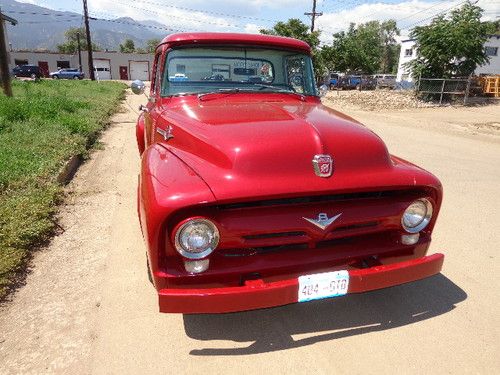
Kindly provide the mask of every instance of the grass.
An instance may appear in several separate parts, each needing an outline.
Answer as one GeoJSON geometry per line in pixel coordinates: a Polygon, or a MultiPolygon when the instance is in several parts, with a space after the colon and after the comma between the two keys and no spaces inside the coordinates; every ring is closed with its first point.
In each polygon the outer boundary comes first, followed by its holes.
{"type": "Polygon", "coordinates": [[[34,248],[49,238],[55,226],[53,218],[63,188],[57,183],[57,177],[67,161],[74,155],[85,155],[109,120],[110,116],[118,109],[120,101],[123,97],[125,84],[113,82],[100,83],[89,81],[42,81],[13,81],[14,98],[8,98],[0,94],[0,300],[5,297],[20,271],[24,270],[34,248]]]}

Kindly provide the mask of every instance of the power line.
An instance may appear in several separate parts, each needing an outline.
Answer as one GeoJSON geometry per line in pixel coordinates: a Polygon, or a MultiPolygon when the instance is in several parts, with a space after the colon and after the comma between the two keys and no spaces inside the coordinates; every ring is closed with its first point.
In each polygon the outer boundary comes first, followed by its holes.
{"type": "Polygon", "coordinates": [[[143,24],[124,21],[120,21],[111,19],[92,17],[91,20],[98,21],[102,21],[120,24],[131,25],[139,27],[156,29],[170,31],[183,32],[187,31],[185,30],[175,29],[167,27],[163,27],[150,25],[145,25],[143,24]]]}
{"type": "Polygon", "coordinates": [[[435,4],[430,7],[426,8],[423,9],[408,16],[401,18],[395,21],[398,22],[399,22],[406,19],[411,18],[416,15],[426,11],[435,7],[440,4],[449,1],[447,0],[443,0],[439,1],[435,4]]]}
{"type": "MultiPolygon", "coordinates": [[[[276,23],[281,21],[279,20],[275,20],[256,17],[248,16],[233,14],[218,12],[203,10],[192,8],[180,6],[171,5],[157,2],[149,0],[141,0],[138,2],[149,4],[170,8],[188,11],[213,15],[234,18],[247,19],[260,21],[276,23]]],[[[112,2],[114,1],[109,1],[112,2]]]]}
{"type": "Polygon", "coordinates": [[[399,30],[407,30],[428,20],[432,18],[434,18],[440,15],[449,11],[454,8],[463,4],[467,2],[469,0],[464,0],[446,9],[436,13],[428,17],[424,18],[405,27],[406,28],[402,28],[399,30]]]}
{"type": "Polygon", "coordinates": [[[22,11],[8,10],[6,12],[15,14],[32,15],[52,16],[55,17],[82,17],[82,15],[80,14],[71,14],[73,13],[68,14],[66,14],[70,12],[49,13],[31,12],[22,11]]]}
{"type": "Polygon", "coordinates": [[[132,8],[150,13],[156,15],[161,16],[167,18],[172,18],[181,20],[185,20],[195,22],[214,25],[216,26],[227,27],[241,28],[241,25],[231,24],[227,23],[213,22],[205,20],[198,19],[185,17],[176,16],[169,14],[164,14],[157,11],[139,7],[118,1],[114,1],[114,3],[125,5],[132,8]]]}

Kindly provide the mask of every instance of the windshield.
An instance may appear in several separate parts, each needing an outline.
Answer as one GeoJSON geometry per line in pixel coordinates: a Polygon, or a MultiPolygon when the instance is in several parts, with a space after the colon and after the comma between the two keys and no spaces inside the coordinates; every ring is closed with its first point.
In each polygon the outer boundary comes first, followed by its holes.
{"type": "Polygon", "coordinates": [[[317,95],[314,80],[311,58],[307,55],[290,51],[277,50],[266,48],[238,47],[212,47],[180,48],[172,50],[167,55],[165,71],[162,82],[162,96],[167,96],[180,94],[203,93],[233,90],[238,91],[283,92],[297,93],[307,95],[317,95]]]}

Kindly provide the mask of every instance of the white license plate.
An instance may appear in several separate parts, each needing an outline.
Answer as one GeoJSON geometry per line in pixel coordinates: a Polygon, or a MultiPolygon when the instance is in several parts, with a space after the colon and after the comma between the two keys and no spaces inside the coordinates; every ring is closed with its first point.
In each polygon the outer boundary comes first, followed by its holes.
{"type": "Polygon", "coordinates": [[[349,278],[349,273],[345,270],[301,276],[298,279],[299,283],[298,296],[298,302],[302,302],[344,295],[348,292],[349,278]]]}

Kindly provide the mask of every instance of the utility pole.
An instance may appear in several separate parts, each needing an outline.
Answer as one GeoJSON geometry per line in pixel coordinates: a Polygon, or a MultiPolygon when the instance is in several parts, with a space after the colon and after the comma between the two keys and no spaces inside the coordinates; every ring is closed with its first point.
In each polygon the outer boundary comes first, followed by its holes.
{"type": "Polygon", "coordinates": [[[0,77],[5,95],[12,98],[12,90],[10,78],[10,74],[8,64],[6,38],[4,27],[4,22],[3,15],[0,8],[0,77]]]}
{"type": "Polygon", "coordinates": [[[94,81],[95,79],[94,67],[93,60],[93,55],[91,37],[90,32],[89,21],[87,5],[87,0],[83,0],[84,16],[85,25],[86,31],[87,49],[88,53],[88,63],[89,69],[90,79],[94,81]]]}
{"type": "Polygon", "coordinates": [[[312,12],[307,12],[303,14],[306,15],[311,16],[311,32],[314,32],[315,24],[315,18],[323,15],[323,13],[321,12],[316,12],[316,0],[313,0],[313,3],[312,12]]]}
{"type": "Polygon", "coordinates": [[[77,32],[77,44],[78,50],[79,68],[80,73],[82,70],[82,62],[81,51],[80,34],[81,33],[77,32]]]}

